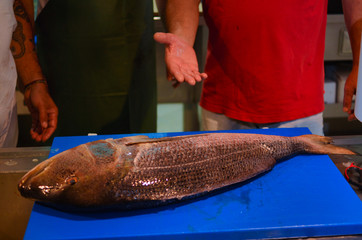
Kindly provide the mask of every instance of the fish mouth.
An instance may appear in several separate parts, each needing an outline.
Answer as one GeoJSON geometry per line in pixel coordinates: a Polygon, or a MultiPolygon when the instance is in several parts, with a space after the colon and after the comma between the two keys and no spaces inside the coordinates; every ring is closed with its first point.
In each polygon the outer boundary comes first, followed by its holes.
{"type": "Polygon", "coordinates": [[[24,175],[21,179],[18,185],[18,189],[20,193],[23,197],[32,199],[37,200],[45,200],[47,199],[56,193],[56,192],[60,187],[53,184],[47,184],[41,183],[40,179],[39,179],[41,175],[51,163],[50,161],[46,160],[38,165],[33,169],[24,175]]]}

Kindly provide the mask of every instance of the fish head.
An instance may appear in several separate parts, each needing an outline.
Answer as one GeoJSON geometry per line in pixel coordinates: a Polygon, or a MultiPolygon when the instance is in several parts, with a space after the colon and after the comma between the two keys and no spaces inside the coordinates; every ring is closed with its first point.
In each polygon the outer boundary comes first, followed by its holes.
{"type": "Polygon", "coordinates": [[[97,181],[97,178],[101,178],[100,173],[101,167],[95,165],[93,160],[87,155],[87,151],[83,151],[82,146],[80,146],[73,149],[67,150],[46,160],[38,165],[23,176],[18,185],[18,189],[21,195],[24,197],[39,201],[65,204],[70,205],[77,205],[84,206],[93,204],[92,201],[99,201],[98,192],[103,187],[96,184],[102,181],[97,181]]]}

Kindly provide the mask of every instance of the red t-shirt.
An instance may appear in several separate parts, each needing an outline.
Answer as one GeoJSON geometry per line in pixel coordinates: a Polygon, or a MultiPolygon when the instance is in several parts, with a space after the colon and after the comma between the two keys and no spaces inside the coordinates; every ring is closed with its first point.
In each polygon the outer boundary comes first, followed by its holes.
{"type": "Polygon", "coordinates": [[[209,36],[207,58],[205,70],[209,77],[204,81],[200,105],[210,111],[224,114],[231,118],[253,123],[267,123],[287,121],[310,116],[322,112],[324,108],[323,94],[324,74],[324,57],[325,35],[327,12],[327,0],[295,0],[291,1],[279,0],[268,1],[262,0],[203,0],[204,17],[209,28],[209,36]]]}

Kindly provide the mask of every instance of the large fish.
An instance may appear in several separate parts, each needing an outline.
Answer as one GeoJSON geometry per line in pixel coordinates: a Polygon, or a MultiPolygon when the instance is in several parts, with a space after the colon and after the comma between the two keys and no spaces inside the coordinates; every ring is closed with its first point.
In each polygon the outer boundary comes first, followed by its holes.
{"type": "Polygon", "coordinates": [[[20,181],[18,188],[22,196],[44,202],[52,203],[56,206],[74,206],[78,208],[88,208],[114,206],[130,208],[150,203],[166,203],[205,193],[250,179],[273,168],[278,160],[300,153],[327,154],[354,154],[349,150],[332,145],[329,138],[315,135],[306,135],[295,137],[288,137],[254,134],[228,133],[211,133],[205,134],[152,139],[145,136],[139,136],[101,140],[83,144],[54,156],[43,162],[27,173],[20,181]]]}

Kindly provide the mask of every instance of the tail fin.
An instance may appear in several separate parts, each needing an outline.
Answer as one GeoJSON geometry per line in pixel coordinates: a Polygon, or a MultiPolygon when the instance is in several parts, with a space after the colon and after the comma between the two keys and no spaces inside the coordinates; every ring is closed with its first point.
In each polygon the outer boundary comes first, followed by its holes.
{"type": "Polygon", "coordinates": [[[298,139],[306,144],[305,150],[307,153],[320,154],[342,154],[355,155],[357,154],[348,149],[331,144],[332,143],[332,139],[328,137],[310,134],[308,135],[297,136],[298,139]]]}

